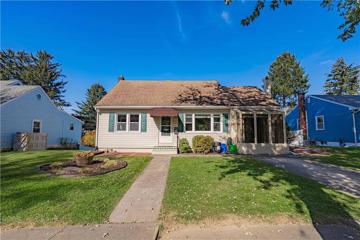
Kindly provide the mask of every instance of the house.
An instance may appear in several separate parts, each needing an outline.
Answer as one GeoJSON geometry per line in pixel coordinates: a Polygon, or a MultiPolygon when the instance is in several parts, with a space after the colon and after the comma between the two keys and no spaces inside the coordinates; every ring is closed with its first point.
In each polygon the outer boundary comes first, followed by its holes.
{"type": "Polygon", "coordinates": [[[22,85],[21,81],[14,80],[10,81],[0,81],[0,103],[1,125],[1,137],[0,146],[1,150],[7,150],[12,149],[15,134],[19,132],[42,133],[47,133],[47,147],[55,147],[60,146],[61,141],[79,143],[81,135],[82,125],[81,121],[56,107],[45,92],[40,86],[32,85],[22,85]]]}
{"type": "MultiPolygon", "coordinates": [[[[310,95],[305,98],[304,104],[306,123],[305,130],[304,130],[308,140],[316,141],[316,143],[321,145],[338,146],[340,144],[344,144],[350,146],[355,145],[359,146],[360,140],[360,95],[349,95],[345,96],[329,95],[310,95]]],[[[294,131],[302,129],[299,122],[299,104],[294,109],[287,114],[286,119],[287,125],[294,131]]]]}
{"type": "Polygon", "coordinates": [[[111,91],[101,99],[95,107],[97,111],[97,123],[96,146],[100,149],[111,149],[124,152],[177,153],[178,140],[185,137],[191,145],[193,136],[200,135],[210,135],[217,141],[225,143],[229,137],[237,144],[240,152],[245,154],[260,153],[270,153],[275,154],[288,152],[288,147],[285,141],[286,137],[284,113],[276,102],[266,93],[255,87],[244,87],[238,86],[228,87],[222,86],[216,81],[186,81],[164,80],[154,81],[128,80],[120,79],[111,91]]]}

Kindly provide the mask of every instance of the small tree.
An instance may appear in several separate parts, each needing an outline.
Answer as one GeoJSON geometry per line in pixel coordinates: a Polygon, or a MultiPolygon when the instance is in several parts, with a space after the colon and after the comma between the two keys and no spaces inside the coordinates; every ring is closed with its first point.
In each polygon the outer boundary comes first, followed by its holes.
{"type": "Polygon", "coordinates": [[[97,103],[106,93],[106,92],[103,86],[97,83],[98,84],[93,84],[88,90],[87,88],[86,96],[86,100],[81,102],[76,102],[78,109],[79,110],[74,110],[75,114],[74,115],[85,123],[84,124],[83,126],[84,130],[94,130],[96,127],[96,111],[94,107],[97,103]]]}
{"type": "Polygon", "coordinates": [[[353,66],[352,64],[348,65],[345,62],[344,58],[339,58],[333,66],[331,71],[328,75],[327,79],[324,85],[324,90],[326,94],[333,95],[355,95],[359,93],[360,87],[360,66],[353,66]]]}
{"type": "Polygon", "coordinates": [[[304,70],[296,59],[294,55],[288,52],[286,52],[277,57],[276,59],[271,65],[268,73],[266,77],[265,77],[267,84],[271,84],[271,94],[275,99],[282,107],[293,106],[295,105],[295,101],[298,93],[304,93],[308,91],[309,85],[308,81],[309,81],[308,75],[306,75],[304,70]]]}

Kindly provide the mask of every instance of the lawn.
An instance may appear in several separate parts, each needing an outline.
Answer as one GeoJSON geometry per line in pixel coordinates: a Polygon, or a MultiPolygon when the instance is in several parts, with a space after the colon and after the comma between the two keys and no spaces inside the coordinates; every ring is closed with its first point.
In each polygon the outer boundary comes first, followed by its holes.
{"type": "Polygon", "coordinates": [[[123,157],[128,162],[128,166],[124,169],[99,176],[74,178],[58,177],[52,177],[39,171],[38,166],[42,164],[68,160],[72,158],[73,151],[49,150],[47,151],[25,152],[16,153],[12,152],[6,153],[1,153],[1,217],[2,224],[19,226],[30,225],[82,224],[89,223],[103,223],[108,217],[116,204],[125,193],[135,179],[142,171],[152,157],[123,157]]]}
{"type": "Polygon", "coordinates": [[[236,158],[224,157],[174,157],[171,163],[165,196],[163,203],[162,216],[165,221],[184,223],[198,222],[202,220],[220,219],[227,216],[233,216],[248,219],[259,219],[271,221],[278,219],[294,220],[294,222],[335,223],[343,222],[351,224],[355,224],[354,220],[360,220],[360,200],[335,191],[313,181],[300,177],[245,156],[236,158]]]}
{"type": "Polygon", "coordinates": [[[314,156],[311,160],[319,161],[319,162],[328,164],[332,164],[360,171],[360,148],[358,147],[329,147],[325,149],[330,153],[326,156],[314,156]]]}

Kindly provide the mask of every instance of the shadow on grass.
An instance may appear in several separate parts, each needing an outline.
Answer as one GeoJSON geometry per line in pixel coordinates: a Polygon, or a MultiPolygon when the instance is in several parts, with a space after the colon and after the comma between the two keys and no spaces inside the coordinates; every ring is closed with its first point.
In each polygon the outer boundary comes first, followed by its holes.
{"type": "MultiPolygon", "coordinates": [[[[244,157],[240,158],[229,158],[226,162],[217,165],[221,172],[219,179],[225,178],[229,175],[241,172],[244,173],[253,178],[260,183],[261,188],[268,190],[284,184],[289,185],[285,197],[294,202],[297,212],[301,214],[308,212],[313,225],[316,229],[323,239],[334,239],[334,236],[330,236],[329,231],[325,231],[319,224],[342,224],[353,227],[351,228],[360,235],[360,226],[356,221],[349,213],[345,205],[338,200],[341,195],[337,195],[324,191],[325,187],[318,183],[289,173],[282,169],[277,168],[262,162],[259,162],[251,158],[244,157]]],[[[342,199],[346,201],[350,200],[342,199]]],[[[358,201],[356,198],[354,201],[358,201]]]]}

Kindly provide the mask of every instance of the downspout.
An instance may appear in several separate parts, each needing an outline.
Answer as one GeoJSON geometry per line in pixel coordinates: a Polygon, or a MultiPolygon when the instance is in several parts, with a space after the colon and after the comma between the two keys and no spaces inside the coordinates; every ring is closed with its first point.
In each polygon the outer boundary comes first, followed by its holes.
{"type": "Polygon", "coordinates": [[[354,138],[354,142],[356,146],[357,144],[357,131],[356,126],[355,115],[358,111],[359,113],[359,108],[358,110],[353,110],[352,112],[353,126],[354,138]]]}
{"type": "Polygon", "coordinates": [[[98,131],[99,125],[99,113],[100,112],[96,111],[97,112],[96,119],[96,141],[95,148],[98,149],[98,133],[99,129],[98,131]]]}

